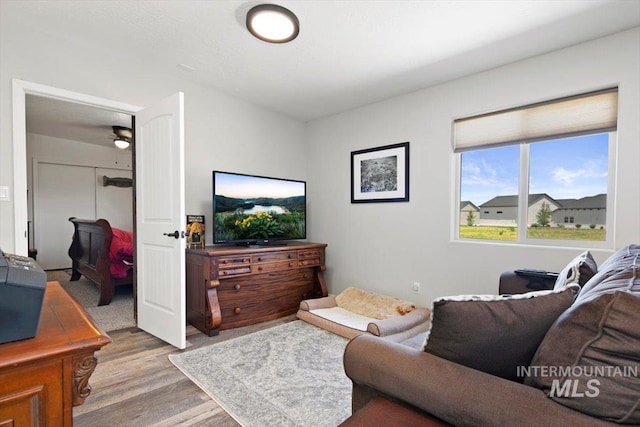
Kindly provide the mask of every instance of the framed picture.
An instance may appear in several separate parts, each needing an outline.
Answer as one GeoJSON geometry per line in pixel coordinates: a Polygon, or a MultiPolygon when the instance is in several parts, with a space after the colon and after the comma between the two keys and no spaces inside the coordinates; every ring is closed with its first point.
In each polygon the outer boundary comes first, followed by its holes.
{"type": "Polygon", "coordinates": [[[205,215],[187,215],[187,223],[186,227],[187,241],[187,248],[201,247],[205,246],[205,215]]]}
{"type": "Polygon", "coordinates": [[[404,202],[409,201],[409,142],[402,143],[351,152],[351,203],[386,202],[404,202]]]}

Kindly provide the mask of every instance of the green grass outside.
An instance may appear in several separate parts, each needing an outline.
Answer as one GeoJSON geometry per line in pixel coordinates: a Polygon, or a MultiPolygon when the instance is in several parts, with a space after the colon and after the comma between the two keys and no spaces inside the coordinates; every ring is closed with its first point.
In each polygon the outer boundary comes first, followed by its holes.
{"type": "MultiPolygon", "coordinates": [[[[606,237],[606,229],[574,228],[546,227],[527,228],[527,237],[537,239],[574,240],[599,241],[604,241],[606,237]]],[[[460,238],[509,241],[517,241],[517,227],[464,226],[460,226],[460,238]]]]}

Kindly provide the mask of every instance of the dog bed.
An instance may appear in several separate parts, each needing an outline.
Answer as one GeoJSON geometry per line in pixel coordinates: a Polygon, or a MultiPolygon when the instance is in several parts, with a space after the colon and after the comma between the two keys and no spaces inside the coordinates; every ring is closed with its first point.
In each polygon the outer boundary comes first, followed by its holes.
{"type": "Polygon", "coordinates": [[[422,307],[417,307],[411,304],[392,297],[373,294],[357,288],[348,288],[337,296],[331,295],[318,299],[302,300],[297,314],[298,318],[311,324],[336,334],[350,339],[364,333],[370,334],[398,342],[406,339],[428,329],[430,317],[430,309],[422,307]]]}

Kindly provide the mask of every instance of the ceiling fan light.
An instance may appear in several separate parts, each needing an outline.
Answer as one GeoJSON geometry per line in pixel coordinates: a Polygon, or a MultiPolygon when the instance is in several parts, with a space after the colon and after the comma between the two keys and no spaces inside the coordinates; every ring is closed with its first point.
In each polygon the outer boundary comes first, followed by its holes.
{"type": "Polygon", "coordinates": [[[123,138],[117,138],[115,140],[114,138],[114,143],[118,149],[126,149],[129,147],[130,143],[129,141],[123,138]]]}
{"type": "Polygon", "coordinates": [[[286,43],[296,38],[299,33],[299,23],[298,19],[294,13],[284,7],[272,4],[261,4],[250,9],[247,14],[246,25],[249,32],[259,39],[267,42],[276,43],[286,43]]]}

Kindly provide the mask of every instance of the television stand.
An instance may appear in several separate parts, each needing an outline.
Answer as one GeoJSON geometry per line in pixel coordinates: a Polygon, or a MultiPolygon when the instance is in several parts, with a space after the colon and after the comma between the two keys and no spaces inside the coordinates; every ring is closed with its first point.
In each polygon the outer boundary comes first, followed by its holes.
{"type": "Polygon", "coordinates": [[[221,330],[244,326],[285,316],[296,313],[302,300],[319,297],[327,296],[327,289],[323,274],[325,270],[325,249],[327,245],[323,243],[288,242],[284,245],[272,246],[214,246],[186,249],[187,319],[192,325],[209,336],[216,335],[221,330]]]}

